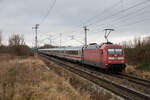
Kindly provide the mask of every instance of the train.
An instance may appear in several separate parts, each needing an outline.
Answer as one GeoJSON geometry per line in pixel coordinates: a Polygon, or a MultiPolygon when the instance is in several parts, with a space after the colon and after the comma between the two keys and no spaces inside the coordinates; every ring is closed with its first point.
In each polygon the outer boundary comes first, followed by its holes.
{"type": "Polygon", "coordinates": [[[110,42],[106,42],[108,43],[100,43],[102,44],[92,43],[91,44],[84,46],[68,47],[58,48],[54,48],[42,49],[38,49],[38,52],[52,56],[57,57],[71,61],[83,64],[89,65],[93,67],[97,67],[103,70],[107,71],[118,72],[122,72],[125,68],[126,67],[125,60],[125,55],[123,47],[120,45],[114,44],[110,42]]]}

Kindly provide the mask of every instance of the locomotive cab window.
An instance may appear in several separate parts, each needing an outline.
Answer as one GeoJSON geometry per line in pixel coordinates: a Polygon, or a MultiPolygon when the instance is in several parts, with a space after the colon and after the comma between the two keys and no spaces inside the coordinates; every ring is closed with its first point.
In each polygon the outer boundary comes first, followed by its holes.
{"type": "Polygon", "coordinates": [[[115,49],[108,49],[108,54],[115,54],[115,49]]]}
{"type": "Polygon", "coordinates": [[[122,49],[115,49],[115,53],[118,54],[122,54],[122,49]]]}
{"type": "Polygon", "coordinates": [[[116,49],[108,49],[108,54],[122,54],[123,50],[122,52],[122,49],[118,48],[116,49]]]}

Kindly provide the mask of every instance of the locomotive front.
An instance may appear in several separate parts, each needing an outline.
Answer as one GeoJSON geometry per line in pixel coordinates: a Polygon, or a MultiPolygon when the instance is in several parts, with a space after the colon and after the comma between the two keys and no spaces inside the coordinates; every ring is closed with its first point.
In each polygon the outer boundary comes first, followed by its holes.
{"type": "Polygon", "coordinates": [[[108,45],[104,48],[105,50],[105,68],[107,68],[112,71],[115,72],[120,72],[125,69],[126,65],[125,64],[125,56],[123,47],[118,45],[108,45]]]}

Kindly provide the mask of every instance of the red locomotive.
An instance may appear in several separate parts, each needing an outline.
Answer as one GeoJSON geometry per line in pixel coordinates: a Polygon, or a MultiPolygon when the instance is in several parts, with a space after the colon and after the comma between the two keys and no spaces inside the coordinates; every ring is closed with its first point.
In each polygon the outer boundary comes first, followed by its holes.
{"type": "Polygon", "coordinates": [[[102,69],[109,70],[117,72],[120,72],[126,67],[125,62],[125,56],[124,51],[122,46],[113,44],[109,42],[105,43],[101,43],[103,44],[99,45],[95,43],[90,44],[86,46],[74,47],[57,48],[43,49],[39,49],[39,52],[41,52],[49,55],[56,56],[60,58],[62,58],[73,61],[78,62],[85,64],[95,66],[93,67],[98,67],[102,69]]]}

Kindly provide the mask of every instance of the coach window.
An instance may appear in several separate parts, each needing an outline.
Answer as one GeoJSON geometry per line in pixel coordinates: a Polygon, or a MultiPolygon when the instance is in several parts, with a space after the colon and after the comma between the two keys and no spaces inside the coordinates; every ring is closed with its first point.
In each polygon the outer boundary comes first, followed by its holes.
{"type": "Polygon", "coordinates": [[[61,51],[61,53],[64,53],[64,51],[61,51]]]}
{"type": "Polygon", "coordinates": [[[78,51],[68,51],[65,53],[72,55],[78,55],[78,51]]]}
{"type": "Polygon", "coordinates": [[[78,51],[72,51],[73,56],[74,55],[78,55],[78,51]]]}
{"type": "Polygon", "coordinates": [[[66,51],[67,54],[70,54],[70,51],[66,51]]]}

